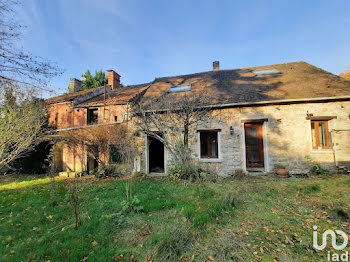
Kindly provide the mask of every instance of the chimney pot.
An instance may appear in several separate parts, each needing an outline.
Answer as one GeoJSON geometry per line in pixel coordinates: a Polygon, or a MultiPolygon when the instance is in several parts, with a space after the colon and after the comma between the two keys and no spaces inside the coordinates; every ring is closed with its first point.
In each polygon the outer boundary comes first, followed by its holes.
{"type": "Polygon", "coordinates": [[[120,75],[113,70],[107,70],[108,72],[108,85],[112,86],[111,87],[111,90],[113,90],[119,87],[120,85],[120,75]]]}
{"type": "Polygon", "coordinates": [[[213,71],[219,71],[220,69],[220,62],[218,61],[214,61],[213,64],[213,71]]]}

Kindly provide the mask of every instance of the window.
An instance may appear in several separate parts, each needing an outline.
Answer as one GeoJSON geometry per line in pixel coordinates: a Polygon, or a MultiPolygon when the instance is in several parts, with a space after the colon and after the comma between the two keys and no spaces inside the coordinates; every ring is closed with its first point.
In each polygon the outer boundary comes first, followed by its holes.
{"type": "Polygon", "coordinates": [[[122,163],[122,156],[118,149],[114,146],[110,146],[109,151],[109,162],[112,163],[120,163],[118,164],[122,163]]]}
{"type": "Polygon", "coordinates": [[[98,124],[98,110],[97,108],[95,109],[88,109],[87,112],[87,124],[90,125],[98,124]]]}
{"type": "Polygon", "coordinates": [[[200,132],[200,154],[201,158],[218,158],[218,132],[206,131],[202,132],[200,132]]]}
{"type": "Polygon", "coordinates": [[[256,70],[253,71],[254,74],[258,76],[261,75],[267,75],[278,74],[281,72],[273,68],[270,69],[256,70]]]}
{"type": "Polygon", "coordinates": [[[114,121],[117,122],[118,120],[118,118],[116,114],[114,117],[114,121]]]}
{"type": "Polygon", "coordinates": [[[191,90],[191,85],[186,85],[188,86],[172,86],[169,90],[169,92],[174,92],[187,91],[191,90]]]}
{"type": "Polygon", "coordinates": [[[313,149],[327,149],[331,148],[329,132],[328,131],[328,121],[311,121],[311,123],[312,145],[313,149]]]}

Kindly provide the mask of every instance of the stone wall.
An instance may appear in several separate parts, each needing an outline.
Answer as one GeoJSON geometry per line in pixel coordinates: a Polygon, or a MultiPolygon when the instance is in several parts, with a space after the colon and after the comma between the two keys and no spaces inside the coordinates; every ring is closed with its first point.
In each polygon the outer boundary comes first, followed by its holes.
{"type": "Polygon", "coordinates": [[[70,78],[70,82],[67,90],[67,93],[72,93],[80,91],[84,90],[82,89],[83,87],[83,83],[82,81],[75,78],[70,78]]]}
{"type": "MultiPolygon", "coordinates": [[[[215,110],[213,118],[209,123],[202,124],[196,129],[222,129],[219,133],[219,159],[214,162],[199,159],[199,149],[198,132],[192,130],[190,136],[190,143],[194,157],[204,164],[213,168],[217,169],[218,173],[225,176],[234,173],[235,169],[241,169],[246,170],[244,133],[244,124],[241,120],[264,119],[268,119],[264,122],[263,129],[264,140],[265,172],[273,171],[275,164],[280,164],[284,165],[291,171],[301,170],[305,171],[310,168],[310,163],[307,161],[306,156],[319,163],[329,169],[334,169],[337,162],[346,163],[350,163],[350,102],[345,101],[343,102],[311,103],[280,105],[274,105],[254,107],[231,108],[215,110]],[[331,139],[334,145],[331,149],[319,150],[312,149],[311,126],[311,121],[306,119],[311,113],[314,116],[336,116],[336,119],[329,120],[328,127],[331,139]],[[230,125],[233,129],[233,135],[230,134],[230,125]]],[[[147,157],[146,146],[144,150],[142,165],[143,170],[146,170],[147,162],[147,157]]],[[[170,154],[166,154],[166,160],[169,166],[172,160],[170,154]]]]}

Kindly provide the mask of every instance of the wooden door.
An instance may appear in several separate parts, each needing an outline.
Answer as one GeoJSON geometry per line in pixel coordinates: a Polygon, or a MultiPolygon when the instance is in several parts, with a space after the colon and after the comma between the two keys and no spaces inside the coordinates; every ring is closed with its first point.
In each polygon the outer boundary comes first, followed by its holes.
{"type": "Polygon", "coordinates": [[[264,167],[264,160],[263,137],[263,133],[262,131],[263,123],[246,123],[245,126],[245,135],[246,157],[246,164],[247,168],[252,167],[259,168],[264,167]]]}

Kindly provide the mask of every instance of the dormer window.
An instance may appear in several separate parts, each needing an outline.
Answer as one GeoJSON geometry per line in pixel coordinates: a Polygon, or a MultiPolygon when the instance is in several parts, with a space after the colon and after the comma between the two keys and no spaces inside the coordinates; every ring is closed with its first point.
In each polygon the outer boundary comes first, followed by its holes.
{"type": "Polygon", "coordinates": [[[169,90],[168,92],[177,92],[186,91],[190,91],[191,89],[191,85],[187,85],[185,86],[172,86],[169,90]]]}

